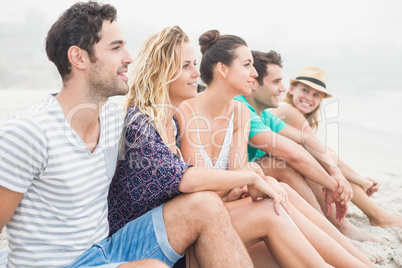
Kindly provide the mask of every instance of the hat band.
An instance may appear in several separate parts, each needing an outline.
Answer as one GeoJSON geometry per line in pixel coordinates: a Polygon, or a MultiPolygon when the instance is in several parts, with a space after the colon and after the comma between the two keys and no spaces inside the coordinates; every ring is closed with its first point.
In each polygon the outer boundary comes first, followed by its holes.
{"type": "Polygon", "coordinates": [[[324,84],[322,81],[321,81],[317,79],[309,77],[300,76],[295,78],[297,79],[295,80],[306,80],[321,86],[325,88],[326,88],[325,82],[324,84]]]}

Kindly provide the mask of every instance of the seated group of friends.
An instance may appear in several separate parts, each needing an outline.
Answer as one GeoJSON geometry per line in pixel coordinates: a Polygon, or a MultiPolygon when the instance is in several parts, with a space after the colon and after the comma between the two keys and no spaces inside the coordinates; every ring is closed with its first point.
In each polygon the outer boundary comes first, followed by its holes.
{"type": "Polygon", "coordinates": [[[186,33],[178,26],[168,27],[150,36],[133,60],[126,46],[124,37],[116,21],[116,10],[111,5],[90,2],[75,4],[61,15],[49,31],[46,41],[46,52],[59,71],[63,81],[62,89],[25,113],[7,121],[0,127],[0,229],[7,225],[8,251],[8,266],[13,267],[83,267],[88,266],[111,267],[161,267],[172,266],[179,261],[190,267],[372,267],[376,266],[356,246],[356,240],[377,240],[347,221],[348,202],[352,200],[368,217],[371,224],[383,227],[402,227],[402,217],[390,215],[371,200],[370,196],[378,190],[379,184],[372,178],[361,176],[340,159],[333,150],[326,148],[315,135],[321,101],[329,97],[324,70],[314,66],[307,66],[291,81],[288,91],[283,85],[281,55],[274,51],[264,52],[250,50],[243,39],[234,35],[222,35],[216,30],[207,31],[199,37],[202,59],[198,69],[193,47],[186,33]],[[126,95],[122,108],[108,98],[117,95],[126,95]],[[196,91],[200,79],[207,85],[202,92],[196,91]]]}

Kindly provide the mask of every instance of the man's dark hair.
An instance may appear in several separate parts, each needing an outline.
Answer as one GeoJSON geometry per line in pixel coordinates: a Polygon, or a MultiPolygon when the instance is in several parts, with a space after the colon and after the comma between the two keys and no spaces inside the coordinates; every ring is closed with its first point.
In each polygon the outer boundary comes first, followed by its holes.
{"type": "Polygon", "coordinates": [[[112,6],[108,4],[103,5],[96,2],[88,1],[90,2],[80,2],[75,4],[65,11],[52,26],[49,31],[46,40],[46,52],[49,59],[51,61],[55,64],[63,80],[68,80],[68,77],[71,71],[71,65],[68,59],[67,53],[70,47],[75,45],[85,50],[93,63],[96,59],[94,52],[94,46],[101,38],[101,32],[103,21],[106,20],[113,22],[116,18],[116,9],[112,6]]]}
{"type": "Polygon", "coordinates": [[[256,79],[261,86],[263,83],[263,78],[268,75],[267,65],[270,64],[274,64],[280,66],[282,69],[282,60],[280,54],[272,50],[268,53],[259,51],[254,51],[253,49],[252,53],[254,62],[254,66],[258,74],[258,76],[256,79]]]}

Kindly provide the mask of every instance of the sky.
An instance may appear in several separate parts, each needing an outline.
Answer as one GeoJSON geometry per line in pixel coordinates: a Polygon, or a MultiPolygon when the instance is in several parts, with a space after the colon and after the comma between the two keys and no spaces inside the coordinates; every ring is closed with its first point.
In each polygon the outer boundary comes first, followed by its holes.
{"type": "MultiPolygon", "coordinates": [[[[177,0],[164,1],[140,0],[106,0],[102,3],[109,3],[115,6],[118,12],[118,21],[128,41],[127,45],[134,54],[149,35],[168,26],[179,25],[189,36],[198,57],[200,57],[198,38],[203,32],[216,28],[223,34],[235,34],[245,39],[251,49],[266,51],[273,49],[280,53],[284,60],[284,71],[290,76],[295,76],[300,69],[307,65],[316,65],[326,70],[328,79],[339,85],[339,79],[350,78],[373,79],[373,77],[381,77],[394,84],[399,82],[398,75],[402,69],[402,1],[396,0],[283,0],[279,1],[257,0],[242,1],[212,0],[195,1],[177,0]]],[[[46,22],[43,26],[43,39],[51,25],[61,13],[75,2],[71,0],[56,1],[44,0],[21,0],[7,2],[7,8],[0,9],[0,26],[6,22],[26,20],[29,15],[35,13],[44,18],[46,22]]]]}
{"type": "MultiPolygon", "coordinates": [[[[202,60],[197,40],[201,34],[212,29],[217,29],[223,34],[233,34],[244,38],[251,49],[265,51],[274,50],[281,54],[283,59],[285,84],[307,65],[315,65],[325,70],[327,77],[327,85],[335,97],[338,93],[352,91],[371,91],[379,89],[398,90],[402,88],[402,0],[283,0],[279,1],[257,0],[242,1],[224,0],[207,0],[199,1],[177,0],[164,1],[160,0],[104,0],[100,2],[113,4],[118,10],[118,22],[127,40],[127,45],[133,57],[148,36],[169,26],[178,25],[188,34],[195,50],[197,61],[202,60]]],[[[20,55],[8,35],[22,35],[22,41],[38,47],[39,54],[35,57],[46,63],[57,83],[59,83],[58,74],[54,67],[47,59],[44,48],[44,40],[48,30],[61,13],[77,1],[71,0],[56,1],[46,0],[19,0],[7,2],[7,8],[0,9],[0,29],[11,23],[24,23],[25,27],[35,34],[30,36],[20,32],[4,31],[0,38],[9,43],[8,48],[14,49],[14,55],[5,60],[0,56],[0,69],[10,72],[8,60],[14,65],[24,64],[24,56],[20,55]]],[[[36,78],[30,78],[25,85],[32,85],[36,78]]],[[[4,50],[4,42],[0,42],[0,49],[4,50]]],[[[38,87],[46,83],[45,79],[41,82],[38,87]]]]}
{"type": "MultiPolygon", "coordinates": [[[[170,26],[179,25],[189,36],[199,63],[201,58],[198,43],[199,36],[208,30],[217,29],[223,34],[235,34],[245,39],[250,49],[264,51],[275,50],[282,55],[284,66],[283,70],[285,86],[289,78],[294,78],[301,69],[308,65],[314,65],[326,70],[328,90],[334,96],[328,105],[335,107],[341,122],[345,122],[345,113],[352,125],[376,127],[372,122],[378,122],[387,126],[386,131],[398,134],[395,138],[399,144],[402,127],[400,103],[402,99],[402,0],[250,0],[246,1],[228,0],[204,0],[200,1],[182,0],[104,0],[103,3],[109,3],[115,6],[118,12],[118,22],[127,40],[127,47],[134,56],[147,37],[152,34],[170,26]]],[[[36,82],[39,88],[47,84],[59,90],[61,82],[56,69],[47,59],[44,48],[44,41],[47,32],[59,15],[77,1],[71,0],[26,0],[8,1],[0,10],[0,71],[11,86],[17,80],[26,80],[25,85],[29,88],[36,82]],[[24,65],[25,55],[19,55],[19,41],[39,48],[35,60],[46,62],[47,70],[22,70],[18,67],[24,65]],[[19,30],[14,32],[8,29],[10,23],[20,23],[27,32],[19,30]],[[6,49],[14,50],[8,58],[6,49]],[[57,84],[51,84],[50,78],[55,80],[57,84]],[[46,72],[54,72],[50,75],[46,76],[46,72]]]]}

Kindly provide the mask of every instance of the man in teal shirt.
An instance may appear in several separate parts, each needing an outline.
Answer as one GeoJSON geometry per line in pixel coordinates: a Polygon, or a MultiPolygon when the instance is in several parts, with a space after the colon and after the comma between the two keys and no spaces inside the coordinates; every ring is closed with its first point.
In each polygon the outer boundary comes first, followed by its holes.
{"type": "Polygon", "coordinates": [[[308,135],[288,125],[271,113],[266,109],[278,107],[281,93],[287,91],[282,83],[282,60],[280,55],[274,51],[266,53],[258,51],[252,51],[255,68],[259,75],[256,79],[255,87],[249,96],[237,95],[235,99],[244,103],[250,109],[250,128],[248,152],[249,161],[256,161],[262,168],[264,173],[290,185],[294,189],[319,211],[331,211],[331,204],[335,202],[338,216],[334,213],[330,214],[329,219],[346,235],[351,235],[356,228],[345,217],[347,213],[347,204],[352,197],[351,186],[319,140],[313,135],[308,135]],[[327,189],[327,196],[322,196],[322,188],[327,189]],[[339,193],[344,192],[342,200],[339,199],[339,193]],[[344,219],[341,224],[337,219],[344,219]]]}
{"type": "MultiPolygon", "coordinates": [[[[256,110],[249,104],[246,97],[242,95],[237,95],[235,99],[244,103],[249,108],[251,121],[249,139],[260,133],[264,131],[272,131],[277,133],[287,126],[285,122],[280,119],[267,110],[266,109],[261,112],[261,115],[257,114],[256,110]]],[[[262,150],[258,149],[258,145],[254,145],[255,147],[249,144],[248,149],[248,158],[250,162],[254,161],[260,158],[266,154],[266,152],[262,150]]]]}

